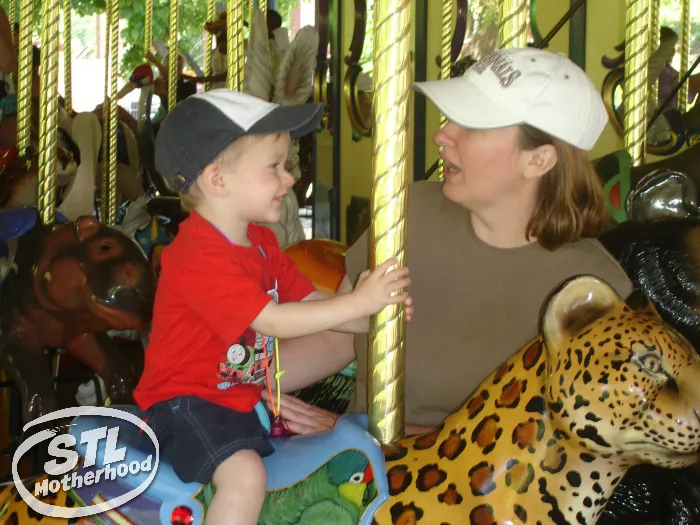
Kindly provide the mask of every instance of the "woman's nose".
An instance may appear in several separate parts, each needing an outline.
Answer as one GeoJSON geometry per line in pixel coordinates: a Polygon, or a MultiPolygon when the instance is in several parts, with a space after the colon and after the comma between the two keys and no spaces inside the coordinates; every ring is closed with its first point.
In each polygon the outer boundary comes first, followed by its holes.
{"type": "Polygon", "coordinates": [[[433,141],[436,146],[443,147],[451,145],[455,142],[451,132],[454,125],[449,122],[445,124],[446,125],[433,134],[433,141]]]}

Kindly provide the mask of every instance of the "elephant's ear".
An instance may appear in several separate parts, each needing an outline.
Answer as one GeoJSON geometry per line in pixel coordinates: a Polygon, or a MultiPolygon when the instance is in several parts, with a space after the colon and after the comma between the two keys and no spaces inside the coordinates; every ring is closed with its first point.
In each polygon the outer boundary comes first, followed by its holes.
{"type": "Polygon", "coordinates": [[[291,105],[307,103],[313,91],[313,79],[319,42],[319,33],[313,26],[306,26],[297,32],[283,59],[278,71],[274,93],[273,101],[282,105],[291,105]]]}
{"type": "Polygon", "coordinates": [[[267,101],[270,101],[272,83],[270,53],[266,21],[265,16],[260,9],[255,9],[249,40],[249,47],[247,59],[245,64],[244,85],[244,91],[249,94],[260,98],[267,101]]]}

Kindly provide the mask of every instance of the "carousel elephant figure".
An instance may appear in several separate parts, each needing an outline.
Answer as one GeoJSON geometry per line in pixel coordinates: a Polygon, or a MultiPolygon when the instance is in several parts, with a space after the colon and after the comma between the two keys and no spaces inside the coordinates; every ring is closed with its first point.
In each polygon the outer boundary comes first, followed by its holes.
{"type": "Polygon", "coordinates": [[[143,330],[150,320],[155,294],[153,272],[142,252],[133,240],[87,216],[53,225],[42,225],[35,208],[21,208],[0,211],[0,247],[2,254],[0,269],[0,320],[2,332],[0,336],[0,363],[18,387],[22,396],[25,422],[55,410],[53,379],[45,362],[44,351],[48,348],[64,348],[106,381],[109,397],[128,399],[137,379],[130,366],[123,361],[115,344],[106,334],[111,330],[143,330]]]}

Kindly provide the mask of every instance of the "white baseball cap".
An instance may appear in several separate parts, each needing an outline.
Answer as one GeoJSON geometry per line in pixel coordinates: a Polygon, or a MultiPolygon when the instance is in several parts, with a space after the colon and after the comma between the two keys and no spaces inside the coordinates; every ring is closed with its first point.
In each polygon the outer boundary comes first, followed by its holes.
{"type": "Polygon", "coordinates": [[[533,48],[510,48],[492,52],[473,65],[460,77],[443,80],[414,83],[413,88],[422,93],[451,121],[466,128],[487,129],[505,127],[525,123],[583,150],[591,150],[605,127],[608,117],[601,96],[584,71],[562,54],[549,52],[533,48]]]}

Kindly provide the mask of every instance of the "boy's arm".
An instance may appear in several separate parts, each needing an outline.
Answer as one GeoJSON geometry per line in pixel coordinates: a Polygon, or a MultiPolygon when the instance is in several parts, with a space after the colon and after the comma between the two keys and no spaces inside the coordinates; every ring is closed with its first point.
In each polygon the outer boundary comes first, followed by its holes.
{"type": "Polygon", "coordinates": [[[258,332],[281,339],[289,339],[327,330],[333,329],[360,317],[366,317],[379,311],[389,304],[397,304],[406,300],[407,294],[390,295],[395,291],[408,286],[407,270],[401,269],[387,270],[396,263],[396,259],[390,259],[377,268],[357,285],[353,293],[345,294],[326,299],[279,304],[272,302],[266,305],[250,326],[258,332]]]}
{"type": "Polygon", "coordinates": [[[332,329],[360,315],[362,305],[353,294],[348,294],[325,299],[313,300],[280,304],[272,302],[268,303],[265,307],[251,324],[251,328],[257,332],[281,339],[289,339],[303,336],[332,329]]]}
{"type": "MultiPolygon", "coordinates": [[[[369,316],[363,316],[351,320],[334,327],[329,328],[329,330],[344,333],[348,333],[352,334],[359,333],[368,333],[369,329],[369,316]]],[[[303,299],[303,301],[314,301],[328,299],[352,292],[352,286],[346,274],[343,279],[335,295],[320,291],[316,291],[303,299]]]]}

